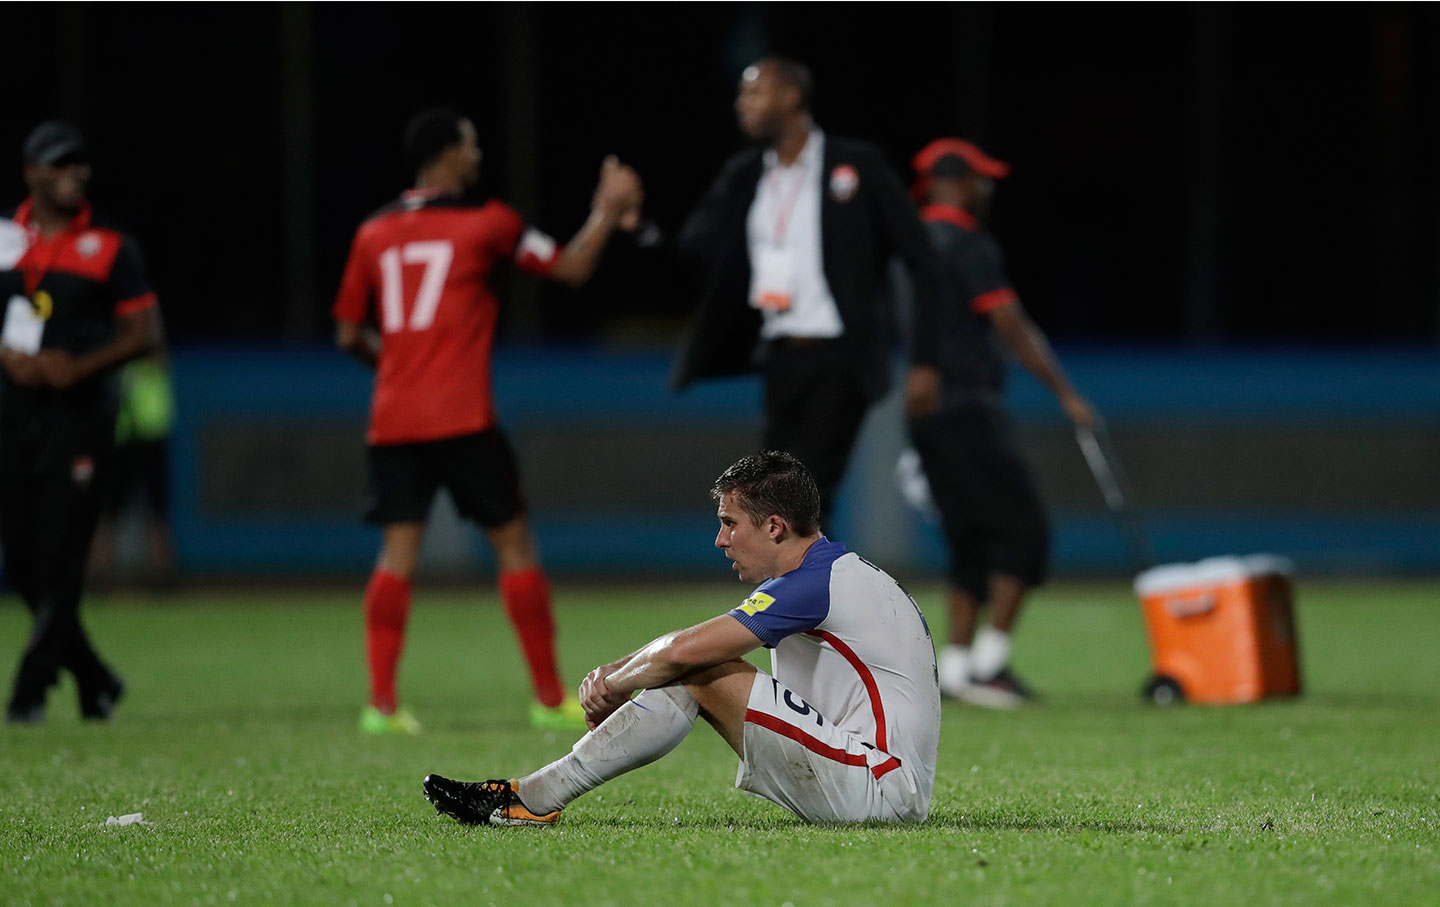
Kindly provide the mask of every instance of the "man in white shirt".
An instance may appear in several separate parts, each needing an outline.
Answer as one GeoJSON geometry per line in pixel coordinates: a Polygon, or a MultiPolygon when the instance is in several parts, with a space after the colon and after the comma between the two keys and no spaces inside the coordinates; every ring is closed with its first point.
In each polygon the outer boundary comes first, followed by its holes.
{"type": "Polygon", "coordinates": [[[661,636],[631,654],[591,671],[579,691],[591,729],[563,758],[515,781],[458,782],[434,774],[425,777],[425,794],[438,811],[470,825],[553,825],[570,802],[605,782],[666,755],[688,735],[697,716],[703,716],[741,757],[736,787],[773,801],[810,822],[882,821],[923,822],[928,816],[934,784],[941,707],[933,646],[923,615],[907,593],[888,574],[820,534],[818,489],[805,467],[790,454],[770,451],[743,458],[724,472],[712,487],[721,527],[715,541],[742,581],[761,583],[736,609],[698,625],[661,636]],[[772,649],[772,672],[758,671],[742,657],[762,645],[772,649]]]}
{"type": "Polygon", "coordinates": [[[698,379],[760,370],[764,377],[764,448],[793,452],[811,471],[820,489],[824,526],[866,410],[889,388],[891,320],[883,299],[888,261],[897,253],[908,266],[922,312],[936,303],[939,277],[934,253],[907,193],[879,150],[870,144],[823,133],[811,116],[812,77],[806,67],[794,61],[771,58],[744,70],[735,106],[741,131],[757,145],[731,158],[680,233],[677,246],[697,273],[700,305],[672,379],[678,389],[698,379]]]}

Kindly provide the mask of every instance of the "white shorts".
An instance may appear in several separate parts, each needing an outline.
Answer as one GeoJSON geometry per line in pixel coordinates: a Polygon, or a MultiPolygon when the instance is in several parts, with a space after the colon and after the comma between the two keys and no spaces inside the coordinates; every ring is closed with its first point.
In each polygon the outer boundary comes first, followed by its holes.
{"type": "Polygon", "coordinates": [[[908,771],[903,771],[900,760],[827,721],[815,708],[764,671],[757,671],[748,701],[743,734],[744,755],[739,766],[735,787],[772,801],[810,822],[845,822],[875,819],[890,821],[923,821],[927,810],[919,806],[908,771]]]}

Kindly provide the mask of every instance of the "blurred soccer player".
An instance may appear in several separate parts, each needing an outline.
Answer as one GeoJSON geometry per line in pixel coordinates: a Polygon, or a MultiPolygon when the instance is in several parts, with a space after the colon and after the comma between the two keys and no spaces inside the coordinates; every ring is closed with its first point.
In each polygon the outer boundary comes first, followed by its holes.
{"type": "Polygon", "coordinates": [[[0,536],[9,578],[33,614],[33,627],[20,664],[6,715],[10,723],[42,722],[47,692],[62,669],[74,674],[83,717],[106,720],[125,690],[120,679],[96,654],[79,617],[88,552],[92,541],[115,432],[116,392],[113,372],[119,365],[159,348],[162,330],[158,308],[133,239],[95,223],[84,191],[91,172],[83,137],[71,125],[53,120],[36,127],[23,146],[24,178],[30,194],[14,213],[0,218],[0,300],[7,300],[3,333],[3,404],[0,408],[0,536]]]}
{"type": "Polygon", "coordinates": [[[528,664],[536,700],[530,715],[537,726],[574,726],[583,720],[577,702],[565,696],[557,668],[550,588],[530,529],[513,451],[496,421],[491,389],[491,351],[499,303],[490,284],[496,270],[508,264],[532,275],[579,287],[593,274],[609,236],[641,203],[641,185],[635,173],[611,157],[604,162],[588,220],[565,248],[528,225],[505,203],[471,196],[480,172],[481,152],[472,122],[451,111],[430,111],[417,116],[406,129],[406,150],[417,173],[415,187],[367,219],[357,231],[334,308],[338,346],[378,369],[367,436],[372,498],[367,520],[384,526],[383,547],[365,594],[367,653],[371,681],[370,704],[362,713],[361,727],[369,732],[415,732],[419,726],[409,712],[398,707],[395,679],[411,603],[411,584],[431,503],[439,487],[447,488],[459,512],[482,526],[498,557],[500,595],[528,664]],[[365,326],[373,316],[379,332],[365,326]]]}
{"type": "Polygon", "coordinates": [[[736,787],[772,801],[810,822],[879,821],[919,823],[927,819],[934,785],[940,717],[934,650],[923,616],[909,595],[886,573],[820,533],[820,492],[806,468],[790,454],[770,451],[743,458],[724,471],[712,487],[720,525],[714,545],[726,555],[741,582],[760,584],[737,608],[693,627],[662,635],[635,652],[591,671],[580,692],[591,730],[564,757],[516,781],[459,782],[435,775],[425,777],[424,792],[438,810],[465,824],[553,826],[567,804],[613,778],[665,756],[689,734],[698,715],[704,717],[741,758],[736,787]],[[762,646],[773,649],[771,674],[757,669],[742,657],[762,646]]]}
{"type": "Polygon", "coordinates": [[[1005,365],[996,342],[1002,344],[1055,394],[1068,417],[1078,426],[1091,427],[1096,419],[1089,405],[1071,386],[1043,334],[1026,313],[1005,275],[999,246],[981,225],[996,180],[1007,176],[1010,168],[964,140],[938,139],[916,155],[916,196],[927,203],[921,211],[939,255],[944,292],[938,309],[917,309],[915,360],[906,385],[911,434],[942,519],[951,558],[949,643],[939,655],[940,684],[945,695],[989,707],[1015,707],[1033,695],[1009,667],[1011,634],[1027,590],[1044,580],[1048,559],[1049,531],[1044,510],[1027,467],[1017,450],[1003,405],[1005,365]],[[981,605],[990,607],[990,625],[975,630],[981,605]]]}

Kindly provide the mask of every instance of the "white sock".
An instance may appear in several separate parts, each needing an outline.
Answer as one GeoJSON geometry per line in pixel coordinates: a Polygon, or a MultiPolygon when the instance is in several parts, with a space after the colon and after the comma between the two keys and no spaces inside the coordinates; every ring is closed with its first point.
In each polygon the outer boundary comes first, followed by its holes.
{"type": "Polygon", "coordinates": [[[970,681],[971,659],[971,649],[967,646],[948,644],[941,650],[938,668],[939,684],[942,691],[953,693],[966,685],[970,681]]]}
{"type": "Polygon", "coordinates": [[[568,755],[517,781],[517,793],[527,808],[540,815],[562,808],[583,794],[624,773],[655,761],[673,750],[691,732],[698,713],[698,704],[683,686],[675,685],[643,691],[575,744],[568,755]]]}
{"type": "Polygon", "coordinates": [[[989,680],[1008,666],[1010,655],[1010,635],[987,625],[977,631],[974,642],[971,666],[972,677],[978,680],[989,680]]]}

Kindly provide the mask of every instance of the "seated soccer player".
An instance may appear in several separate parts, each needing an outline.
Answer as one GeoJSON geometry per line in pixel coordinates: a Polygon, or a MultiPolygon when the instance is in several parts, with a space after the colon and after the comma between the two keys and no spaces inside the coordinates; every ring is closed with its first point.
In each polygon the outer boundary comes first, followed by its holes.
{"type": "Polygon", "coordinates": [[[579,689],[590,731],[561,759],[516,780],[461,782],[431,774],[424,779],[425,796],[441,812],[467,825],[552,825],[571,802],[607,781],[665,756],[689,734],[698,715],[705,719],[741,757],[736,786],[773,801],[810,822],[881,820],[919,823],[928,816],[935,775],[940,713],[934,651],[925,619],[909,595],[888,574],[820,534],[820,496],[812,476],[796,458],[783,452],[764,452],[741,459],[719,476],[712,489],[721,526],[714,544],[730,559],[741,581],[760,584],[737,608],[695,626],[662,635],[636,651],[590,672],[579,689]],[[759,671],[741,657],[760,646],[772,649],[772,672],[759,671]]]}

